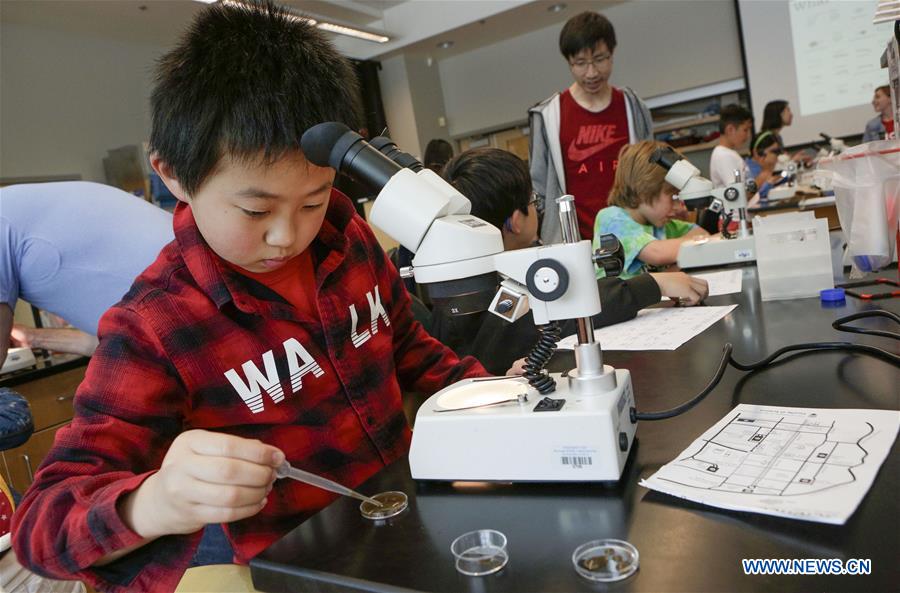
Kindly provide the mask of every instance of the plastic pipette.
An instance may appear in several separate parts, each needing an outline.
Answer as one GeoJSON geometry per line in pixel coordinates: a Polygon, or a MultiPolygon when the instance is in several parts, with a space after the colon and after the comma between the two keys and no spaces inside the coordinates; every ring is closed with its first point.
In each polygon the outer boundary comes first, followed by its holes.
{"type": "Polygon", "coordinates": [[[276,474],[277,478],[283,478],[288,477],[301,482],[305,483],[339,494],[352,497],[367,502],[382,508],[382,503],[375,499],[368,497],[338,483],[318,475],[292,467],[289,462],[285,461],[276,469],[276,474]]]}

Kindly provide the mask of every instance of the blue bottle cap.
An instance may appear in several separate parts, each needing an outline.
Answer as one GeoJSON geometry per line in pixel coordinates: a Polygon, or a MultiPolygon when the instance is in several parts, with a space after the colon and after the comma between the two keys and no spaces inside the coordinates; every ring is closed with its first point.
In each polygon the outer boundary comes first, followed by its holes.
{"type": "Polygon", "coordinates": [[[824,303],[837,303],[845,300],[845,292],[843,288],[834,288],[832,289],[825,289],[820,291],[820,300],[824,303]]]}

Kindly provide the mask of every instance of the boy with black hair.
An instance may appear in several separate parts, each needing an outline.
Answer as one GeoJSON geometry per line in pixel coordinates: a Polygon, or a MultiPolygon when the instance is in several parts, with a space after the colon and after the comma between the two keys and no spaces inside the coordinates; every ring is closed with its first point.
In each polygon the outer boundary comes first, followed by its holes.
{"type": "Polygon", "coordinates": [[[729,104],[721,109],[719,125],[720,133],[719,144],[714,148],[710,158],[710,179],[715,187],[723,187],[735,182],[734,170],[741,171],[746,179],[746,173],[743,159],[737,151],[745,146],[750,138],[752,126],[752,114],[745,108],[736,104],[729,104]]]}
{"type": "Polygon", "coordinates": [[[401,389],[430,393],[462,378],[487,374],[475,359],[460,360],[414,321],[406,291],[368,226],[356,214],[347,197],[331,191],[335,171],[308,163],[297,145],[304,131],[320,121],[339,120],[356,127],[355,83],[349,65],[314,28],[271,3],[217,4],[204,9],[180,44],[160,61],[153,97],[152,166],[180,202],[174,216],[175,239],[100,322],[100,345],[75,396],[76,418],[61,431],[14,518],[14,546],[22,563],[43,574],[84,579],[99,589],[113,591],[173,591],[207,524],[224,524],[238,562],[244,563],[287,531],[335,499],[330,493],[293,481],[275,482],[275,469],[285,460],[354,488],[407,452],[411,435],[401,407],[401,389]]]}
{"type": "Polygon", "coordinates": [[[564,25],[559,38],[559,50],[567,62],[574,81],[565,91],[553,95],[528,111],[531,132],[530,161],[532,185],[539,199],[538,208],[543,214],[540,236],[548,244],[562,241],[556,198],[566,194],[574,194],[581,238],[590,238],[596,213],[605,206],[615,172],[617,156],[622,146],[652,137],[652,119],[648,108],[631,89],[615,87],[609,83],[613,68],[613,56],[617,42],[614,28],[608,19],[600,13],[589,11],[574,16],[564,25]]]}
{"type": "MultiPolygon", "coordinates": [[[[464,152],[449,162],[444,170],[444,178],[472,202],[471,213],[501,229],[505,250],[529,247],[537,242],[537,215],[527,165],[512,153],[494,148],[478,148],[464,152]]],[[[443,315],[435,311],[430,332],[460,355],[473,355],[491,372],[499,375],[510,369],[514,361],[525,356],[537,342],[539,335],[530,312],[515,322],[510,323],[488,312],[459,316],[443,315]]],[[[684,273],[641,274],[627,281],[616,278],[605,278],[597,281],[603,311],[592,319],[596,328],[632,319],[640,309],[660,301],[661,294],[677,299],[687,304],[695,304],[705,297],[708,289],[705,281],[692,278],[684,273]]],[[[564,323],[563,334],[575,333],[575,321],[564,323]]]]}

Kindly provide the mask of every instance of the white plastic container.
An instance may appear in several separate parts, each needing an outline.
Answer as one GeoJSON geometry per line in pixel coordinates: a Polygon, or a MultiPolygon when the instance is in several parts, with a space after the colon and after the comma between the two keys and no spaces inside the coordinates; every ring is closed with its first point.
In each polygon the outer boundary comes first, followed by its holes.
{"type": "Polygon", "coordinates": [[[818,219],[810,212],[794,212],[755,218],[753,224],[757,255],[758,274],[762,300],[770,300],[816,297],[820,290],[834,287],[828,224],[827,219],[818,219]]]}

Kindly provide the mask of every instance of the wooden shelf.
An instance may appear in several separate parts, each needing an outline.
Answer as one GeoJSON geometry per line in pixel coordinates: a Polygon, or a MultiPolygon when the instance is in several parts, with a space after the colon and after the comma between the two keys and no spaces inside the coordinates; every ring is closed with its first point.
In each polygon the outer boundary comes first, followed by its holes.
{"type": "Polygon", "coordinates": [[[720,116],[716,114],[707,116],[694,118],[685,119],[672,123],[663,123],[653,128],[653,132],[658,133],[697,126],[706,124],[715,123],[720,120],[720,116]]]}
{"type": "Polygon", "coordinates": [[[697,144],[680,147],[676,147],[675,150],[681,153],[688,153],[705,150],[710,150],[714,148],[720,143],[717,137],[716,139],[708,142],[697,144]]]}

